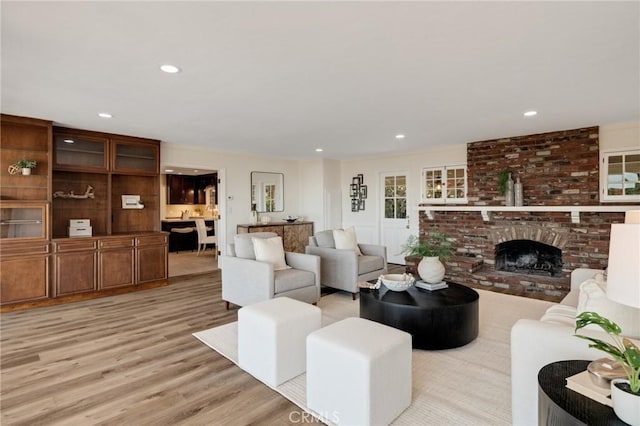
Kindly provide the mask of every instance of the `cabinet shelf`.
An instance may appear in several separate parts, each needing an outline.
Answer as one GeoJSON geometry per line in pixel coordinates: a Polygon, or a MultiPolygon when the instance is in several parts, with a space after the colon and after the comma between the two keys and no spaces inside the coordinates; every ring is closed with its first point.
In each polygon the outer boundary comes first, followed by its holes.
{"type": "Polygon", "coordinates": [[[41,220],[35,219],[29,220],[31,219],[27,219],[21,220],[18,219],[14,220],[6,220],[0,221],[0,225],[10,226],[11,225],[15,225],[34,224],[41,224],[44,222],[41,220]]]}
{"type": "Polygon", "coordinates": [[[55,149],[58,151],[66,152],[79,153],[83,153],[101,156],[101,157],[104,156],[104,151],[93,150],[81,149],[65,148],[59,147],[55,149]]]}
{"type": "Polygon", "coordinates": [[[155,157],[151,156],[140,155],[128,154],[117,154],[117,157],[127,158],[142,159],[147,160],[151,160],[155,161],[156,159],[155,157]]]}

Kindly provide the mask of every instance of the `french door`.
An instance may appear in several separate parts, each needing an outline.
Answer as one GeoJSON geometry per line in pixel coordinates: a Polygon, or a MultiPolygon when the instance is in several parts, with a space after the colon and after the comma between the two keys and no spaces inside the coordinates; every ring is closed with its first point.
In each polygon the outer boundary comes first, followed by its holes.
{"type": "Polygon", "coordinates": [[[401,246],[405,243],[411,232],[410,228],[408,211],[407,190],[407,172],[398,172],[396,173],[386,173],[381,175],[381,183],[382,193],[380,198],[382,201],[381,211],[382,210],[381,230],[382,242],[387,248],[388,263],[405,264],[404,257],[401,246]]]}

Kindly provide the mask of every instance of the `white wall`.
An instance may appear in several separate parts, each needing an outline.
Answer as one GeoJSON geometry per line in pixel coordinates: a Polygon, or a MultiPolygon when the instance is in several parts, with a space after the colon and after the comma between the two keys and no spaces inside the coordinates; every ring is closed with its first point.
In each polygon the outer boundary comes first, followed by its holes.
{"type": "Polygon", "coordinates": [[[599,142],[601,151],[607,151],[621,149],[640,149],[640,121],[633,122],[619,123],[600,126],[600,135],[599,142]]]}
{"type": "Polygon", "coordinates": [[[466,143],[453,146],[441,147],[423,151],[380,157],[341,161],[342,213],[344,227],[355,226],[359,241],[367,243],[380,243],[380,233],[379,224],[383,216],[382,205],[382,184],[380,179],[382,173],[407,172],[407,180],[408,212],[411,229],[417,232],[418,226],[418,218],[417,205],[420,201],[421,179],[421,168],[447,165],[466,164],[466,143]],[[363,174],[364,183],[367,187],[368,192],[364,211],[352,212],[349,194],[349,187],[352,178],[358,174],[363,174]]]}
{"type": "Polygon", "coordinates": [[[340,161],[320,158],[320,160],[300,161],[300,215],[304,216],[306,220],[314,221],[314,232],[341,227],[342,220],[341,211],[341,203],[342,191],[340,185],[340,161]]]}

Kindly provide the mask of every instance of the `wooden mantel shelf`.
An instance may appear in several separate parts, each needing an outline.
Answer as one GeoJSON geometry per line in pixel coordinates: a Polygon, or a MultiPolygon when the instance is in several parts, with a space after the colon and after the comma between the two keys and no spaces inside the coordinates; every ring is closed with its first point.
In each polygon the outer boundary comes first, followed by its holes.
{"type": "Polygon", "coordinates": [[[456,205],[447,205],[439,206],[431,205],[429,206],[418,206],[417,211],[424,211],[429,220],[433,220],[433,212],[440,211],[480,211],[484,221],[491,221],[490,212],[498,211],[503,212],[570,212],[572,223],[576,224],[580,223],[580,212],[625,212],[631,210],[640,210],[640,205],[620,205],[604,206],[600,205],[584,206],[519,206],[515,207],[509,206],[478,206],[456,205]]]}

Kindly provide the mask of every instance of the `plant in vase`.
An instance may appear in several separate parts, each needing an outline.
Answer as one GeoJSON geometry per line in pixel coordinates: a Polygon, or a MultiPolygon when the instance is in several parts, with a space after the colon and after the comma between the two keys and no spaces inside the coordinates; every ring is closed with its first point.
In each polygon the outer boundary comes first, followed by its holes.
{"type": "Polygon", "coordinates": [[[21,169],[22,169],[22,174],[25,175],[30,175],[31,173],[31,169],[36,167],[37,163],[35,160],[30,160],[23,159],[16,161],[15,166],[21,169]]]}
{"type": "Polygon", "coordinates": [[[576,331],[590,324],[596,324],[610,336],[614,343],[614,345],[593,337],[576,334],[577,337],[590,341],[589,347],[603,351],[616,360],[625,371],[627,379],[614,379],[611,383],[611,395],[614,411],[619,418],[627,423],[636,426],[640,425],[640,348],[628,338],[620,336],[622,330],[616,323],[605,318],[594,312],[582,312],[576,319],[576,331]]]}
{"type": "MultiPolygon", "coordinates": [[[[442,263],[450,257],[452,249],[452,243],[445,233],[435,230],[431,230],[427,232],[422,240],[412,234],[401,247],[407,264],[417,264],[417,273],[423,281],[434,284],[441,282],[444,277],[445,269],[442,263]]],[[[416,272],[410,270],[407,272],[416,272]]]]}

